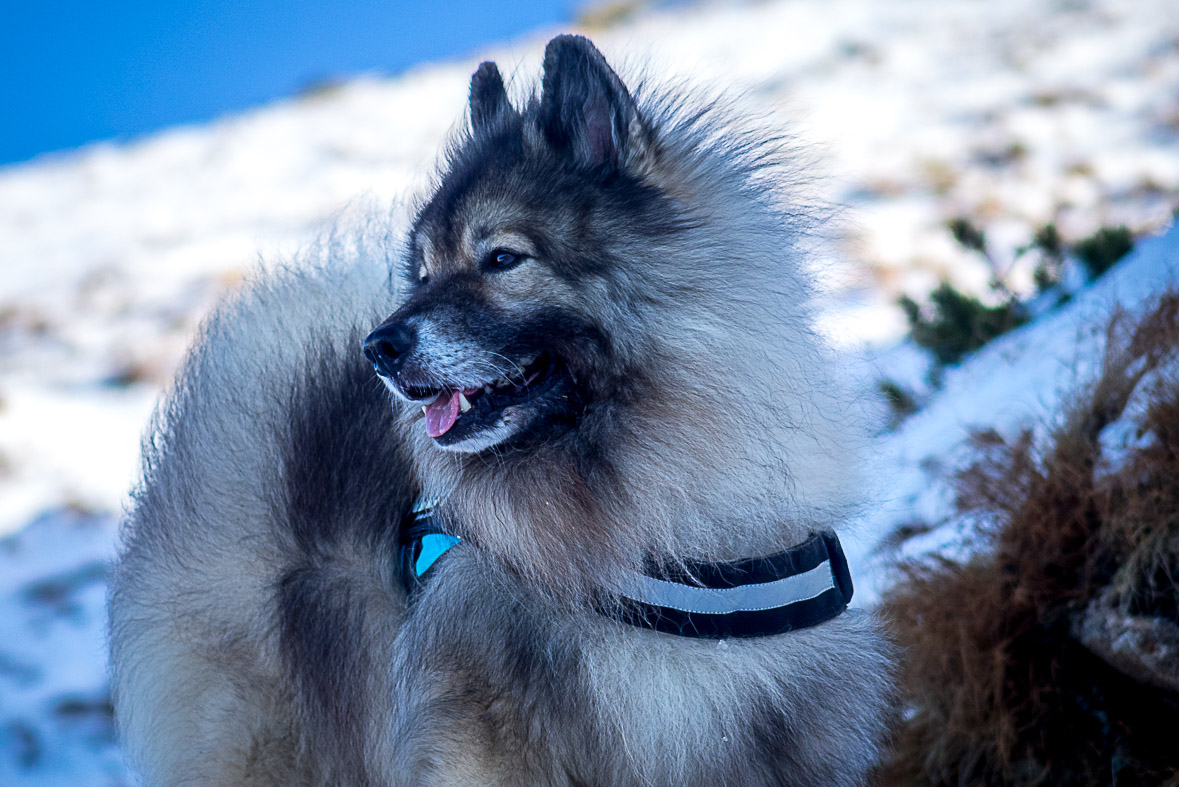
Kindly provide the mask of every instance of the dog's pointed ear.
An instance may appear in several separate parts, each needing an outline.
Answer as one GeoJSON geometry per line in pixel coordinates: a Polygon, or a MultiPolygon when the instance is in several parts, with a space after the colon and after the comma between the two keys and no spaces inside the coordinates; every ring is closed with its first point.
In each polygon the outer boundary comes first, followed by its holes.
{"type": "Polygon", "coordinates": [[[551,40],[545,50],[541,99],[538,114],[538,122],[542,135],[555,150],[571,157],[579,164],[591,166],[624,163],[634,148],[641,144],[642,125],[636,105],[626,87],[599,51],[589,40],[581,36],[561,35],[551,40]]]}
{"type": "Polygon", "coordinates": [[[469,105],[472,127],[476,134],[482,133],[494,124],[497,119],[511,111],[511,107],[500,72],[494,62],[482,62],[471,78],[469,105]]]}

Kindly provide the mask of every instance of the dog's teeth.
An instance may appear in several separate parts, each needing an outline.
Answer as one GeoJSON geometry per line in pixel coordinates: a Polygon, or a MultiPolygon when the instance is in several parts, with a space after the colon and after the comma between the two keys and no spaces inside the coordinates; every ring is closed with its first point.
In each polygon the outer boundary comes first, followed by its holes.
{"type": "Polygon", "coordinates": [[[492,391],[492,385],[490,384],[485,384],[483,387],[483,392],[486,394],[490,394],[492,391]]]}
{"type": "Polygon", "coordinates": [[[464,394],[460,392],[458,395],[459,397],[459,401],[460,411],[464,413],[469,411],[471,409],[471,405],[464,394]]]}

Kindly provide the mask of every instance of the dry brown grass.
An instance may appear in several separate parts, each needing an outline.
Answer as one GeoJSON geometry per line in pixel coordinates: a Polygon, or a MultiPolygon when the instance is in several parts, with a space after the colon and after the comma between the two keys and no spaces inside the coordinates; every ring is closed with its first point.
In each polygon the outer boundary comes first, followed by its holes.
{"type": "Polygon", "coordinates": [[[979,549],[961,561],[937,557],[904,565],[885,605],[906,658],[902,679],[903,707],[891,760],[881,769],[880,782],[887,785],[1114,784],[1179,784],[1179,696],[1167,680],[1179,680],[1179,653],[1168,652],[1157,637],[1149,659],[1121,647],[1122,661],[1109,657],[1119,647],[1104,648],[1079,632],[1087,610],[1115,610],[1114,620],[1169,634],[1179,622],[1179,383],[1173,376],[1179,340],[1179,293],[1168,294],[1135,326],[1122,315],[1112,321],[1101,378],[1080,392],[1045,446],[1037,446],[1029,432],[1010,442],[991,432],[975,436],[976,463],[957,477],[958,509],[977,531],[979,549]],[[1124,456],[1111,457],[1100,436],[1106,427],[1122,418],[1132,418],[1138,437],[1124,456]]]}

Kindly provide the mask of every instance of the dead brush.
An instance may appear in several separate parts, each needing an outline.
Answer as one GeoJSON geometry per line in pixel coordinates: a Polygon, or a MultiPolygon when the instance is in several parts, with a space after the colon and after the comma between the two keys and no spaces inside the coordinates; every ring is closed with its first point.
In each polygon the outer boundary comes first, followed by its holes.
{"type": "Polygon", "coordinates": [[[976,462],[956,478],[957,510],[978,539],[970,556],[959,560],[936,556],[900,565],[897,583],[886,596],[885,609],[904,654],[901,713],[891,755],[877,775],[884,785],[1117,784],[1179,784],[1179,421],[1179,292],[1162,297],[1136,325],[1122,314],[1111,321],[1100,378],[1078,391],[1043,447],[1027,432],[1010,442],[992,432],[975,435],[976,462]],[[1125,450],[1108,447],[1103,431],[1130,423],[1133,428],[1125,450]]]}

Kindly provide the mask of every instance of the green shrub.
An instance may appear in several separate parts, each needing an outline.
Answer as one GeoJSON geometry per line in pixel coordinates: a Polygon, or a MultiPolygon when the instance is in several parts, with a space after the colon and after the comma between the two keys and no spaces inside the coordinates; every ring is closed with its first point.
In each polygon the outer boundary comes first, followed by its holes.
{"type": "Polygon", "coordinates": [[[966,217],[958,217],[953,219],[948,223],[948,227],[956,241],[965,248],[981,253],[986,255],[986,241],[984,232],[976,226],[966,217]]]}
{"type": "Polygon", "coordinates": [[[943,282],[929,295],[930,303],[924,308],[907,295],[898,300],[907,317],[914,342],[932,352],[940,365],[955,365],[968,353],[978,349],[994,338],[1027,322],[1026,310],[1018,301],[1011,299],[999,306],[987,306],[978,299],[960,292],[947,282],[943,282]]]}
{"type": "Polygon", "coordinates": [[[916,412],[919,408],[916,398],[911,392],[899,384],[891,380],[885,379],[878,382],[878,390],[885,399],[889,407],[889,420],[887,426],[888,430],[894,430],[908,417],[916,412]]]}
{"type": "Polygon", "coordinates": [[[1059,284],[1065,251],[1064,244],[1055,224],[1050,223],[1037,230],[1029,247],[1018,250],[1019,255],[1031,249],[1038,249],[1041,253],[1041,258],[1033,273],[1034,282],[1039,293],[1043,293],[1059,284]]]}
{"type": "Polygon", "coordinates": [[[1091,278],[1095,278],[1101,275],[1131,251],[1133,247],[1133,235],[1125,225],[1102,228],[1091,236],[1082,240],[1075,245],[1073,251],[1086,268],[1091,278]]]}

